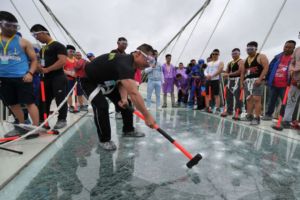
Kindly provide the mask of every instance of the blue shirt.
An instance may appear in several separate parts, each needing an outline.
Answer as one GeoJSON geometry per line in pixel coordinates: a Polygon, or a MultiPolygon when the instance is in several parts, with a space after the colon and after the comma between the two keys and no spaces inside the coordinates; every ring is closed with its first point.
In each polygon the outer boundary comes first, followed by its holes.
{"type": "MultiPolygon", "coordinates": [[[[0,62],[0,77],[12,78],[16,78],[23,77],[29,69],[28,60],[27,56],[23,51],[19,43],[19,38],[20,38],[17,34],[12,41],[9,44],[7,50],[7,56],[9,56],[9,64],[1,64],[0,62]]],[[[0,56],[4,56],[4,49],[2,45],[0,45],[0,56]]],[[[3,45],[5,46],[7,42],[2,41],[3,45]]]]}

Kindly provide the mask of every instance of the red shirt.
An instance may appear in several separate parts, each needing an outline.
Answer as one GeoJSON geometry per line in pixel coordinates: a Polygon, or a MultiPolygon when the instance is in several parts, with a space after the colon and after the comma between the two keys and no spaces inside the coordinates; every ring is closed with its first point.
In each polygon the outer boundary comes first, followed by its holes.
{"type": "MultiPolygon", "coordinates": [[[[67,58],[66,64],[64,66],[64,70],[70,72],[75,73],[74,68],[76,63],[76,59],[74,58],[73,57],[73,62],[71,62],[71,59],[67,58]]],[[[74,80],[74,77],[72,77],[67,75],[67,78],[70,80],[74,80]]]]}
{"type": "Polygon", "coordinates": [[[142,83],[141,76],[141,71],[142,70],[138,69],[137,68],[134,79],[137,83],[138,81],[140,85],[142,83]]]}
{"type": "Polygon", "coordinates": [[[272,85],[276,87],[287,87],[288,81],[288,74],[287,69],[289,61],[290,63],[291,57],[292,56],[286,57],[282,56],[280,63],[281,64],[279,64],[274,77],[272,85]]]}

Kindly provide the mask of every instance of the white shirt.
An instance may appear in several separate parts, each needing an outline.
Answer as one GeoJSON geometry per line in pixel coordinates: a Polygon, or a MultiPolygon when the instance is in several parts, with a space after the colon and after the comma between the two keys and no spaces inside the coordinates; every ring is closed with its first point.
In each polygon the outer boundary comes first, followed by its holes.
{"type": "MultiPolygon", "coordinates": [[[[206,69],[204,71],[204,75],[206,76],[215,74],[219,69],[219,66],[221,61],[219,60],[215,62],[214,62],[214,66],[213,63],[213,62],[209,62],[207,65],[206,69]]],[[[210,80],[219,80],[219,77],[221,76],[217,75],[211,78],[213,79],[210,80]]]]}

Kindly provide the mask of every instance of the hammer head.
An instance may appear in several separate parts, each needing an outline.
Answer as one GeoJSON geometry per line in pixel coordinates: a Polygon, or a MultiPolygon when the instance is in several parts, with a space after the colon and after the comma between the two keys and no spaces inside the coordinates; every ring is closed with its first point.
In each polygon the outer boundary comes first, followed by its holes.
{"type": "Polygon", "coordinates": [[[192,159],[186,164],[188,168],[192,168],[194,165],[198,164],[198,163],[202,158],[203,157],[199,154],[197,154],[197,155],[192,158],[194,159],[192,159]]]}
{"type": "Polygon", "coordinates": [[[53,130],[53,134],[58,135],[59,133],[59,131],[57,130],[53,130]]]}
{"type": "Polygon", "coordinates": [[[227,117],[227,115],[222,113],[221,116],[222,117],[227,117]]]}
{"type": "Polygon", "coordinates": [[[276,130],[281,131],[283,130],[283,125],[282,127],[281,123],[279,127],[277,127],[277,124],[272,124],[271,127],[276,130]]]}

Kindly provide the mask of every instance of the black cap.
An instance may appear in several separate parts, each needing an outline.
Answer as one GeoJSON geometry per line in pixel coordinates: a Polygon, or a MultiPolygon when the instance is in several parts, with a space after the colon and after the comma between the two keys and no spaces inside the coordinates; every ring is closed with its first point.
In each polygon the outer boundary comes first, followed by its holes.
{"type": "Polygon", "coordinates": [[[66,45],[66,49],[68,50],[69,49],[76,51],[75,47],[71,45],[66,45]]]}

